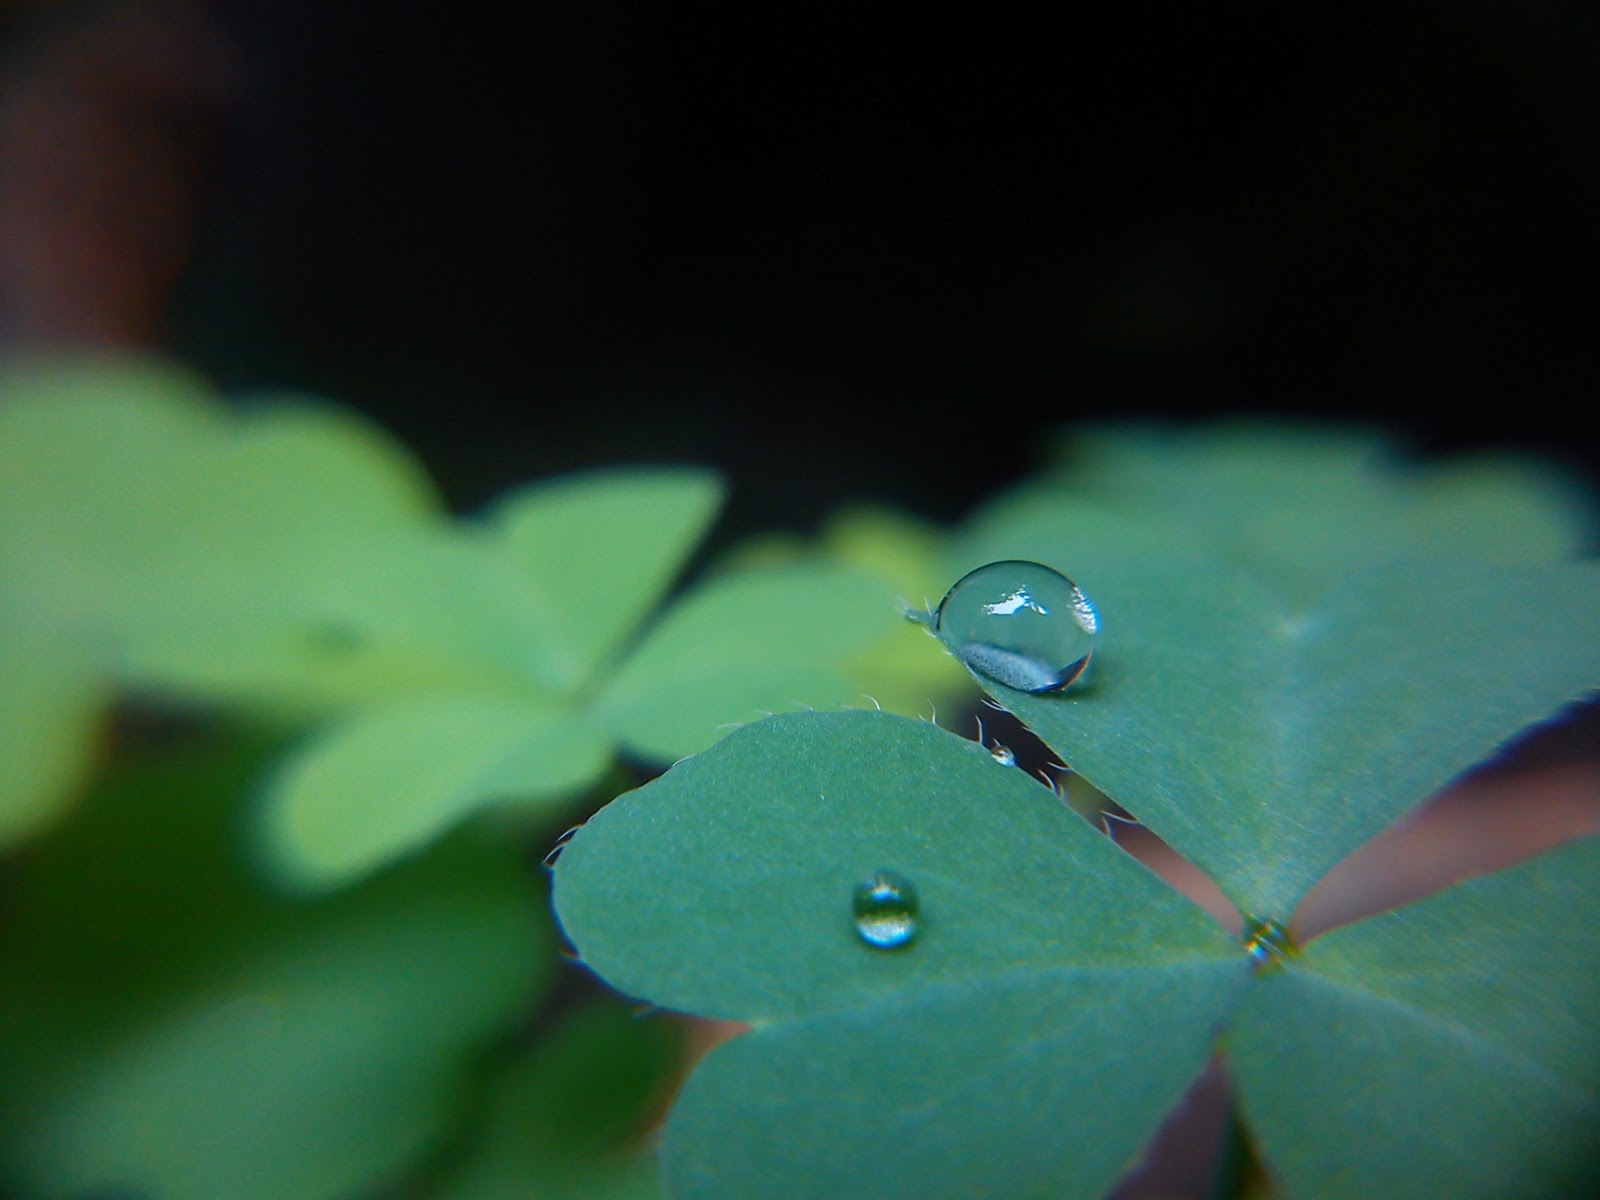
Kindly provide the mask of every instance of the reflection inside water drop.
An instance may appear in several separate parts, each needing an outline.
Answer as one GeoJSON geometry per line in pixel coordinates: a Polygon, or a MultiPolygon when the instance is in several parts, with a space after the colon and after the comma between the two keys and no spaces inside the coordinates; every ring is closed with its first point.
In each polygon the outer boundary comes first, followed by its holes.
{"type": "Polygon", "coordinates": [[[1259,971],[1281,966],[1284,960],[1297,951],[1285,924],[1270,918],[1247,918],[1240,936],[1244,949],[1259,971]]]}
{"type": "Polygon", "coordinates": [[[879,870],[855,886],[852,903],[854,922],[857,933],[867,945],[880,949],[891,949],[907,945],[917,933],[920,902],[916,887],[907,878],[893,871],[879,870]]]}
{"type": "Polygon", "coordinates": [[[949,591],[926,624],[948,649],[972,670],[1009,687],[1033,693],[1058,691],[1076,681],[1087,667],[1099,627],[1099,617],[1091,601],[1072,580],[1044,564],[1021,560],[1004,560],[982,566],[964,575],[949,591]]]}

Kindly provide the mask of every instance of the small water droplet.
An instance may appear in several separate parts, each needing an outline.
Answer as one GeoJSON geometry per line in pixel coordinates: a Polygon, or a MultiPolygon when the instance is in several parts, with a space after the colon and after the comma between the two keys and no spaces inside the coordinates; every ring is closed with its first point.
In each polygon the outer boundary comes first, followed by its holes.
{"type": "Polygon", "coordinates": [[[1246,953],[1254,962],[1258,971],[1282,965],[1283,961],[1297,951],[1286,925],[1276,920],[1267,918],[1247,918],[1240,936],[1246,953]]]}
{"type": "Polygon", "coordinates": [[[1006,559],[979,567],[961,578],[944,597],[928,626],[953,654],[972,669],[1006,686],[1033,693],[1059,691],[1080,677],[1088,665],[1099,626],[1097,611],[1082,590],[1066,576],[1041,563],[1006,559]]]}
{"type": "Polygon", "coordinates": [[[1002,744],[996,743],[990,749],[991,756],[999,765],[1011,767],[1016,765],[1016,755],[1012,750],[1002,744]]]}
{"type": "Polygon", "coordinates": [[[856,931],[865,943],[878,949],[891,949],[907,945],[917,934],[920,902],[916,887],[905,877],[893,871],[879,870],[855,886],[852,909],[856,931]]]}

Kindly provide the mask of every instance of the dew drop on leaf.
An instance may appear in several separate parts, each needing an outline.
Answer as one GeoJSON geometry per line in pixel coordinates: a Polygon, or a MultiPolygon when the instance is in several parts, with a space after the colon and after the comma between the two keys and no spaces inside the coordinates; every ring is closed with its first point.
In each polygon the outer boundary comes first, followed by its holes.
{"type": "Polygon", "coordinates": [[[1295,953],[1296,949],[1287,928],[1279,921],[1268,918],[1248,918],[1244,924],[1241,940],[1247,955],[1252,959],[1258,971],[1282,965],[1284,960],[1295,953]]]}
{"type": "Polygon", "coordinates": [[[856,931],[867,945],[880,949],[893,949],[908,944],[917,934],[920,902],[916,888],[907,878],[893,871],[879,870],[855,886],[852,905],[856,931]]]}
{"type": "Polygon", "coordinates": [[[990,748],[990,753],[995,762],[1003,766],[1016,766],[1016,754],[1008,747],[998,743],[990,748]]]}
{"type": "Polygon", "coordinates": [[[1046,565],[1022,560],[1005,560],[981,566],[961,578],[944,597],[928,624],[933,632],[955,656],[972,669],[1010,688],[1035,693],[1061,690],[1080,677],[1088,664],[1099,625],[1096,609],[1081,589],[1070,579],[1046,565]]]}

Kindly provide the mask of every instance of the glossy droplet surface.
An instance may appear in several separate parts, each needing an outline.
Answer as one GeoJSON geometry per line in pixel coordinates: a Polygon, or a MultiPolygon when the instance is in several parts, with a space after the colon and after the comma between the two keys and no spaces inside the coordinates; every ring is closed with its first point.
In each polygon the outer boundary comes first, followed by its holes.
{"type": "Polygon", "coordinates": [[[1247,954],[1254,962],[1258,971],[1281,966],[1284,960],[1295,952],[1296,948],[1285,925],[1277,920],[1266,918],[1250,918],[1245,921],[1241,936],[1241,941],[1247,954]]]}
{"type": "Polygon", "coordinates": [[[1038,693],[1061,690],[1078,678],[1087,667],[1100,625],[1094,605],[1074,582],[1049,566],[1024,560],[1005,560],[981,566],[961,578],[948,592],[931,618],[930,628],[954,655],[973,670],[1016,690],[1038,693]]]}
{"type": "Polygon", "coordinates": [[[852,907],[856,932],[867,945],[880,949],[891,949],[907,945],[917,934],[920,900],[916,888],[907,878],[893,871],[879,870],[855,886],[852,907]]]}

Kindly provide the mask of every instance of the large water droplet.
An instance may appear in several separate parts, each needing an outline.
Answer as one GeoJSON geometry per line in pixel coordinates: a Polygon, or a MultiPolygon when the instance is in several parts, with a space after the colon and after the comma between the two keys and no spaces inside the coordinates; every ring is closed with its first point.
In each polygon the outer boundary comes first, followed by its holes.
{"type": "Polygon", "coordinates": [[[968,667],[1008,687],[1034,693],[1061,690],[1080,677],[1088,664],[1100,623],[1094,605],[1072,580],[1042,563],[1007,559],[980,567],[961,578],[946,594],[928,624],[948,649],[968,667]]]}
{"type": "Polygon", "coordinates": [[[852,904],[855,926],[860,938],[870,946],[881,949],[891,949],[908,944],[917,934],[920,900],[916,888],[907,878],[893,871],[879,870],[855,886],[852,904]]]}

